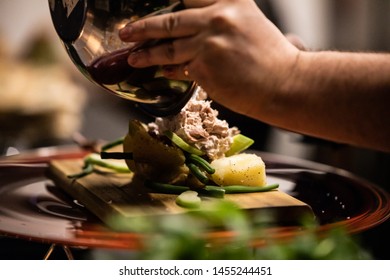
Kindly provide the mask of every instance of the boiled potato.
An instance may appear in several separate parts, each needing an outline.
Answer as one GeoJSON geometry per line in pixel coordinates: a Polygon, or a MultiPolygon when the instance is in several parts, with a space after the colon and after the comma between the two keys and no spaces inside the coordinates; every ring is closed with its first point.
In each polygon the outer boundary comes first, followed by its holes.
{"type": "Polygon", "coordinates": [[[217,159],[211,162],[211,166],[215,169],[215,173],[211,175],[212,179],[216,184],[225,186],[230,185],[262,186],[266,186],[266,178],[265,165],[263,161],[260,157],[254,154],[241,153],[243,154],[238,154],[228,157],[217,159]]]}

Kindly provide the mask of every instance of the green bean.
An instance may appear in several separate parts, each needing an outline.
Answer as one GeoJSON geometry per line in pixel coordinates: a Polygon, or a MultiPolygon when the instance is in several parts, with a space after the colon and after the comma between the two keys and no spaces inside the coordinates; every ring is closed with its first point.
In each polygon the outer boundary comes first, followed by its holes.
{"type": "Polygon", "coordinates": [[[224,198],[225,192],[226,191],[222,188],[218,186],[213,186],[209,185],[204,187],[196,190],[203,195],[218,198],[224,198]]]}
{"type": "Polygon", "coordinates": [[[176,185],[161,183],[155,182],[150,180],[146,180],[144,183],[145,186],[149,188],[157,191],[162,193],[171,194],[180,194],[185,191],[189,191],[190,189],[189,187],[185,186],[176,185]]]}
{"type": "Polygon", "coordinates": [[[114,141],[108,143],[102,146],[101,150],[104,151],[105,151],[116,146],[123,144],[124,140],[124,137],[120,138],[114,141]]]}
{"type": "Polygon", "coordinates": [[[154,181],[148,180],[147,179],[144,183],[145,186],[151,189],[161,193],[170,194],[175,194],[179,195],[184,192],[187,191],[193,190],[204,196],[206,196],[218,198],[223,198],[225,193],[225,192],[222,188],[215,186],[207,186],[203,188],[196,189],[192,189],[189,187],[185,186],[168,184],[164,183],[159,183],[154,181]]]}
{"type": "Polygon", "coordinates": [[[186,164],[191,172],[198,180],[204,184],[207,184],[209,180],[209,178],[200,170],[198,166],[192,163],[188,163],[186,164]]]}
{"type": "Polygon", "coordinates": [[[262,186],[251,186],[235,185],[225,186],[221,186],[222,189],[224,189],[226,194],[243,193],[266,192],[267,191],[269,191],[275,189],[279,187],[279,184],[270,184],[272,185],[262,186]]]}
{"type": "Polygon", "coordinates": [[[186,157],[187,161],[188,161],[194,164],[203,169],[209,174],[213,174],[215,173],[215,169],[210,165],[208,161],[201,157],[195,154],[187,154],[186,157]]]}
{"type": "Polygon", "coordinates": [[[81,172],[76,174],[68,175],[67,177],[71,179],[76,179],[81,178],[88,175],[92,173],[94,169],[93,170],[93,165],[90,163],[85,163],[85,164],[81,172]]]}

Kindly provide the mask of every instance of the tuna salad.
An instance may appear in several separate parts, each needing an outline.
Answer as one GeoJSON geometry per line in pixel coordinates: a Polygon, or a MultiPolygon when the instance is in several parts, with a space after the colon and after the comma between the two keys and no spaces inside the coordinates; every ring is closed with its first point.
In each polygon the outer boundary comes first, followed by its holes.
{"type": "Polygon", "coordinates": [[[149,131],[161,136],[167,130],[175,133],[188,143],[194,146],[205,153],[211,160],[221,158],[229,149],[232,143],[234,136],[240,133],[237,127],[229,127],[229,124],[224,120],[218,119],[218,111],[211,107],[212,101],[206,100],[207,94],[200,88],[193,97],[177,115],[163,118],[156,118],[154,122],[148,124],[149,131]]]}

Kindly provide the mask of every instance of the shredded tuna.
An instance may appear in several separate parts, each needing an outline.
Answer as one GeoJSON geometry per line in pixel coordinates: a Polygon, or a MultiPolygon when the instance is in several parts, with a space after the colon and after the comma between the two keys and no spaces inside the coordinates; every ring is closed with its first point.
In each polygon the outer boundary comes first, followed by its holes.
{"type": "Polygon", "coordinates": [[[206,100],[207,96],[203,90],[200,90],[200,92],[186,104],[179,114],[164,118],[156,118],[155,122],[148,124],[149,128],[153,133],[160,134],[168,130],[174,132],[188,143],[205,152],[210,159],[214,159],[224,157],[225,152],[228,151],[231,145],[233,136],[239,133],[239,130],[235,127],[230,128],[228,123],[224,120],[218,119],[218,111],[211,107],[211,101],[206,100]]]}

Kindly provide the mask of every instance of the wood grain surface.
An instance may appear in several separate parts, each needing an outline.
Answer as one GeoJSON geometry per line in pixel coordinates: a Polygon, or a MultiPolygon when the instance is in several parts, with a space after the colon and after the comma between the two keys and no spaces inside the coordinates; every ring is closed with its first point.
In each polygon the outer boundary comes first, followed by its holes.
{"type": "MultiPolygon", "coordinates": [[[[148,215],[171,215],[184,213],[188,210],[177,205],[175,202],[177,195],[156,193],[146,187],[130,174],[120,174],[105,170],[99,170],[87,176],[77,179],[69,179],[67,176],[72,174],[79,173],[83,165],[83,160],[55,160],[51,162],[48,176],[53,180],[55,184],[81,203],[91,212],[108,225],[111,217],[116,216],[123,218],[129,218],[148,215]]],[[[237,194],[226,194],[224,199],[234,202],[241,208],[246,210],[252,215],[263,215],[271,213],[276,220],[280,223],[289,224],[298,222],[302,215],[314,215],[310,206],[299,200],[279,190],[273,190],[268,192],[237,194]]],[[[201,197],[205,203],[215,198],[201,197]]]]}

